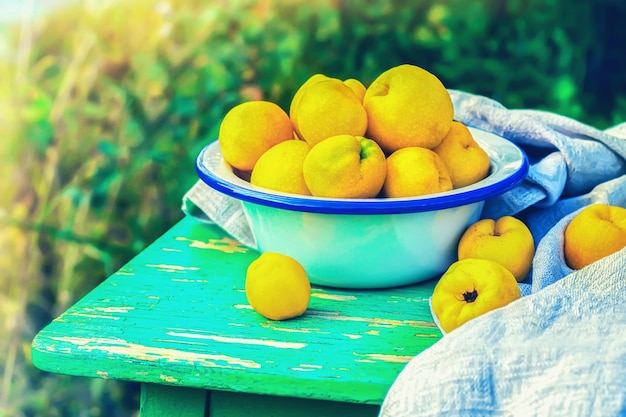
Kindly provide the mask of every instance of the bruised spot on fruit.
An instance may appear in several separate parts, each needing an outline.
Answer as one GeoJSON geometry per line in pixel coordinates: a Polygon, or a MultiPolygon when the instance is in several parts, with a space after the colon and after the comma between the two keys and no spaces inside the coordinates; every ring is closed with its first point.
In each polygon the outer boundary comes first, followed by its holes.
{"type": "Polygon", "coordinates": [[[478,295],[478,293],[476,289],[473,289],[473,291],[463,293],[463,299],[464,301],[469,303],[473,302],[477,299],[478,295]]]}

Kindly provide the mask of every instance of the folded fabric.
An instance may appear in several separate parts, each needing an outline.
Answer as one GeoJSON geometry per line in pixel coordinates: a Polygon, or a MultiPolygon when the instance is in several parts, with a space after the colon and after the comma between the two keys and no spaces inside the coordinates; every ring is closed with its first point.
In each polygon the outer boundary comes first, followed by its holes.
{"type": "Polygon", "coordinates": [[[472,320],[449,334],[408,363],[391,387],[381,407],[380,417],[475,416],[549,416],[553,417],[600,416],[626,415],[626,344],[623,336],[626,332],[626,248],[619,252],[572,273],[540,291],[472,320]]]}
{"type": "Polygon", "coordinates": [[[257,247],[255,239],[245,216],[241,202],[236,199],[216,191],[201,181],[197,181],[186,193],[183,198],[182,205],[182,209],[185,214],[192,216],[203,222],[215,223],[237,240],[247,246],[256,249],[257,247]]]}

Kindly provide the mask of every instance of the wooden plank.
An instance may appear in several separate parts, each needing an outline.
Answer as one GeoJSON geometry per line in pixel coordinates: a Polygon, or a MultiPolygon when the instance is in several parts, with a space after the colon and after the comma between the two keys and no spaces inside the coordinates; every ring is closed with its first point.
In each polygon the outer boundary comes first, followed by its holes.
{"type": "Polygon", "coordinates": [[[205,417],[207,392],[203,390],[152,384],[142,384],[141,388],[140,413],[140,417],[205,417]]]}
{"type": "Polygon", "coordinates": [[[410,359],[439,340],[441,334],[432,321],[428,306],[428,298],[432,293],[434,281],[403,288],[359,291],[314,287],[309,310],[301,317],[290,321],[274,322],[263,318],[248,306],[244,292],[245,274],[248,265],[259,254],[230,239],[217,227],[200,224],[191,218],[186,218],[43,330],[33,342],[33,361],[39,369],[73,375],[129,380],[219,390],[357,403],[380,404],[387,390],[399,372],[410,359]]]}

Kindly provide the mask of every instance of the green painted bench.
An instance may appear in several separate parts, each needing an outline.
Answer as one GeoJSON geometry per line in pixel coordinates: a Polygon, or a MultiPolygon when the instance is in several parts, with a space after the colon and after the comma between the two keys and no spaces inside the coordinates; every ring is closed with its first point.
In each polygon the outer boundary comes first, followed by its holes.
{"type": "Polygon", "coordinates": [[[259,255],[226,235],[218,227],[198,222],[187,216],[132,260],[41,331],[32,342],[32,355],[35,366],[45,371],[70,375],[141,382],[141,417],[270,415],[275,416],[376,416],[387,391],[407,361],[443,337],[430,316],[428,303],[435,281],[402,288],[382,290],[341,290],[313,286],[310,305],[305,315],[293,320],[276,322],[264,319],[248,306],[244,292],[245,274],[248,264],[259,255]]]}

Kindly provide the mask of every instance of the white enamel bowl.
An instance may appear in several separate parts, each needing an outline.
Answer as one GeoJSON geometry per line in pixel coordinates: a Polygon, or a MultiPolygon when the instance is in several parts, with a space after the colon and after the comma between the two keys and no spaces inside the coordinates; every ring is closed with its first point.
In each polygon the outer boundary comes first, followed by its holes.
{"type": "Polygon", "coordinates": [[[479,219],[485,200],[502,194],[519,184],[527,174],[529,166],[525,154],[513,143],[493,134],[474,128],[470,128],[475,139],[490,157],[491,163],[489,176],[474,184],[448,192],[409,198],[335,199],[285,194],[254,186],[236,176],[221,155],[218,140],[201,149],[196,161],[196,169],[201,180],[214,189],[241,201],[246,216],[260,252],[278,252],[295,258],[304,266],[313,284],[345,288],[385,288],[411,284],[431,279],[444,272],[457,256],[457,245],[461,235],[468,226],[479,219]]]}

